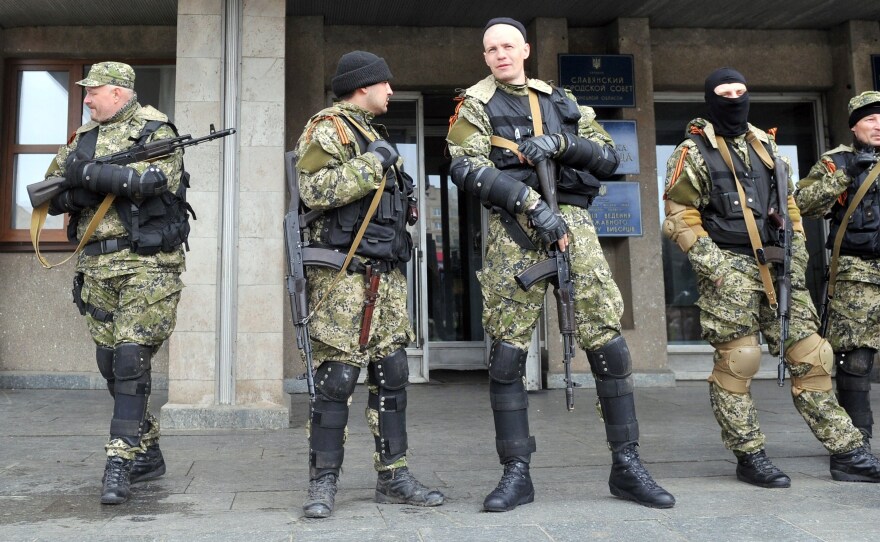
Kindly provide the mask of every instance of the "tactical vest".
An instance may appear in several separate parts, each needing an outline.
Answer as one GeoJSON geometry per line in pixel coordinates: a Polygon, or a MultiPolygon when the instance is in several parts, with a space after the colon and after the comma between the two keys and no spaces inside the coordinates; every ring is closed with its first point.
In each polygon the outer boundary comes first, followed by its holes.
{"type": "MultiPolygon", "coordinates": [[[[412,251],[412,239],[407,229],[408,199],[414,188],[413,180],[409,175],[394,166],[387,171],[386,184],[377,209],[368,224],[355,254],[362,257],[391,264],[410,261],[412,251]]],[[[324,218],[319,237],[319,243],[344,252],[348,251],[354,242],[357,232],[367,215],[374,192],[368,195],[344,206],[324,211],[324,218]]],[[[356,137],[360,154],[365,153],[369,143],[360,131],[353,126],[352,130],[356,137]]],[[[339,117],[349,123],[346,116],[339,117]]]]}
{"type": "MultiPolygon", "coordinates": [[[[528,96],[515,96],[498,89],[485,106],[494,134],[517,143],[535,135],[529,105],[528,96]]],[[[547,134],[567,132],[574,135],[578,135],[578,122],[581,116],[576,103],[569,99],[562,89],[554,88],[550,95],[538,93],[543,123],[543,132],[547,134]]],[[[589,172],[576,170],[568,166],[560,165],[557,186],[557,194],[558,202],[588,208],[599,191],[601,182],[589,172]]],[[[488,157],[496,167],[534,189],[539,189],[539,184],[534,167],[519,162],[519,158],[509,150],[493,146],[488,157]]]]}
{"type": "MultiPolygon", "coordinates": [[[[742,254],[752,255],[753,252],[743,212],[743,203],[747,205],[753,214],[763,246],[776,244],[775,228],[768,219],[768,212],[771,208],[779,209],[779,200],[774,172],[764,166],[760,158],[752,147],[748,147],[750,163],[757,168],[747,169],[743,160],[734,152],[730,152],[737,176],[746,196],[746,202],[741,202],[733,175],[718,150],[709,146],[702,134],[690,134],[689,138],[696,144],[706,164],[713,185],[708,204],[702,213],[703,226],[711,238],[720,248],[742,254]]],[[[769,145],[764,145],[768,152],[773,156],[769,145]]]]}
{"type": "MultiPolygon", "coordinates": [[[[152,255],[160,252],[171,252],[184,243],[188,251],[187,237],[190,231],[189,212],[195,220],[195,213],[186,200],[186,191],[189,186],[190,174],[182,169],[180,183],[176,192],[166,191],[157,196],[148,197],[138,202],[119,196],[115,198],[114,205],[122,223],[128,234],[128,247],[131,251],[140,255],[152,255]]],[[[94,159],[99,129],[96,127],[81,136],[75,152],[80,157],[86,159],[94,159]]],[[[145,123],[135,144],[142,144],[163,125],[169,125],[176,137],[179,133],[173,123],[153,120],[145,123]]],[[[69,240],[77,242],[77,226],[79,214],[71,217],[67,232],[69,240]]]]}
{"type": "MultiPolygon", "coordinates": [[[[870,259],[880,257],[880,195],[876,181],[855,209],[846,228],[841,245],[840,254],[870,259]]],[[[870,167],[864,170],[849,186],[846,191],[847,197],[842,205],[839,199],[833,206],[830,212],[830,225],[826,248],[833,249],[834,241],[849,204],[866,179],[871,169],[870,167]]],[[[841,152],[830,155],[837,169],[845,169],[855,156],[854,152],[841,152]]]]}

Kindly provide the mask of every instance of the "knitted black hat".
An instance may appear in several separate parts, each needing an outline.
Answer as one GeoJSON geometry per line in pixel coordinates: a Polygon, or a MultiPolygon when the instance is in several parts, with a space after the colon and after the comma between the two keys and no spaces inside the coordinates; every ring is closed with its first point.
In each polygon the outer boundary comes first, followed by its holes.
{"type": "Polygon", "coordinates": [[[500,24],[509,25],[515,27],[522,35],[525,41],[527,42],[527,34],[524,25],[520,22],[514,19],[506,17],[500,17],[489,20],[484,28],[484,34],[491,27],[500,24]]]}
{"type": "Polygon", "coordinates": [[[331,88],[337,98],[348,95],[356,89],[391,80],[393,76],[385,60],[371,53],[357,50],[344,54],[338,62],[336,74],[331,81],[331,88]]]}

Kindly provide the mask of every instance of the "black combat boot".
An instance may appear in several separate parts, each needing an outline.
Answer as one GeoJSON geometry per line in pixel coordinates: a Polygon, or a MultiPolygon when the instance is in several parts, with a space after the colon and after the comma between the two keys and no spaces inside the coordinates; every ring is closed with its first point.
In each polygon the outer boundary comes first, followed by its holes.
{"type": "Polygon", "coordinates": [[[101,504],[120,504],[126,502],[130,497],[130,474],[133,461],[117,456],[108,457],[105,468],[103,480],[103,486],[101,500],[101,504]]]}
{"type": "Polygon", "coordinates": [[[404,504],[429,507],[442,505],[446,497],[438,490],[431,490],[419,482],[409,471],[407,467],[379,472],[375,493],[375,503],[404,504]]]}
{"type": "Polygon", "coordinates": [[[866,482],[880,482],[880,461],[873,455],[867,451],[865,447],[860,447],[851,451],[843,453],[833,454],[830,459],[830,470],[833,479],[837,481],[866,482]]]}
{"type": "Polygon", "coordinates": [[[737,479],[744,482],[761,487],[768,488],[788,488],[791,484],[791,480],[789,476],[773,465],[763,449],[753,453],[743,454],[738,457],[738,463],[736,471],[737,479]]]}
{"type": "Polygon", "coordinates": [[[655,508],[672,508],[675,503],[675,498],[655,482],[640,460],[636,443],[631,443],[618,452],[612,452],[613,463],[609,480],[609,488],[612,495],[639,503],[645,506],[655,508]]]}
{"type": "Polygon", "coordinates": [[[157,442],[148,447],[145,452],[136,454],[132,464],[130,480],[132,484],[154,479],[164,475],[166,471],[166,467],[162,453],[157,442]]]}
{"type": "Polygon", "coordinates": [[[308,498],[303,507],[305,517],[312,518],[327,518],[332,514],[335,503],[335,496],[337,492],[337,474],[331,472],[310,481],[308,491],[308,498]]]}
{"type": "Polygon", "coordinates": [[[513,510],[519,505],[531,503],[534,501],[534,488],[530,477],[528,464],[520,461],[510,461],[504,464],[504,473],[496,488],[485,498],[483,506],[485,511],[494,512],[503,512],[513,510]]]}

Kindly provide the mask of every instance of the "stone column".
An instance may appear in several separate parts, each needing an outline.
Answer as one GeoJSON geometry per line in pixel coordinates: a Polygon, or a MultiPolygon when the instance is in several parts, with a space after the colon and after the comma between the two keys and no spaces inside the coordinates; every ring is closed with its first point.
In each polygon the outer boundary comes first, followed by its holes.
{"type": "Polygon", "coordinates": [[[626,179],[640,182],[641,215],[643,236],[626,238],[624,252],[627,258],[628,283],[624,285],[618,280],[620,287],[629,289],[629,304],[626,308],[633,328],[623,330],[633,361],[633,370],[637,382],[647,385],[674,385],[674,376],[667,366],[667,338],[663,281],[657,279],[663,277],[659,207],[655,204],[658,200],[656,149],[653,98],[653,75],[650,24],[648,18],[621,18],[609,25],[608,46],[610,53],[634,55],[635,107],[621,109],[621,119],[636,120],[640,174],[626,179]]]}
{"type": "Polygon", "coordinates": [[[880,25],[875,21],[847,21],[834,28],[831,32],[832,65],[834,86],[828,93],[828,106],[830,142],[830,148],[838,145],[851,143],[852,135],[848,126],[847,104],[852,97],[864,91],[873,90],[870,56],[880,51],[880,25]]]}
{"type": "Polygon", "coordinates": [[[187,196],[199,217],[193,223],[184,281],[187,285],[179,307],[177,328],[170,341],[168,402],[161,411],[164,428],[201,428],[224,427],[281,428],[288,426],[288,412],[282,386],[284,273],[282,263],[284,92],[284,48],[285,0],[180,0],[178,7],[176,122],[183,131],[202,134],[209,125],[235,124],[237,135],[219,144],[203,145],[186,153],[187,169],[192,172],[193,185],[187,196]]]}

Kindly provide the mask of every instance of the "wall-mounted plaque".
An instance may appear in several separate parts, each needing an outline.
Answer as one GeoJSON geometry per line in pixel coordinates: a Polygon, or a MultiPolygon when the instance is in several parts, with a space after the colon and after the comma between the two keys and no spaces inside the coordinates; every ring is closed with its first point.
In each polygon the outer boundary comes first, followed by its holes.
{"type": "Polygon", "coordinates": [[[636,121],[632,120],[598,120],[599,124],[606,130],[613,140],[620,160],[617,170],[615,172],[616,175],[630,174],[637,174],[640,172],[639,165],[639,153],[636,126],[636,121]]]}
{"type": "Polygon", "coordinates": [[[558,58],[559,70],[559,84],[573,92],[579,104],[595,107],[635,107],[633,55],[584,55],[560,54],[558,58]]]}
{"type": "Polygon", "coordinates": [[[643,234],[642,227],[639,182],[605,182],[599,196],[596,197],[590,209],[590,213],[598,235],[604,237],[618,237],[639,236],[643,234]]]}

